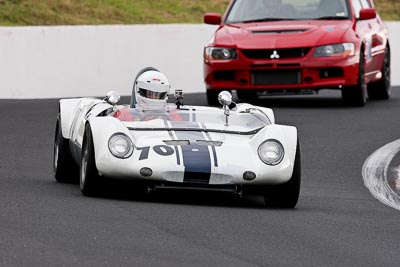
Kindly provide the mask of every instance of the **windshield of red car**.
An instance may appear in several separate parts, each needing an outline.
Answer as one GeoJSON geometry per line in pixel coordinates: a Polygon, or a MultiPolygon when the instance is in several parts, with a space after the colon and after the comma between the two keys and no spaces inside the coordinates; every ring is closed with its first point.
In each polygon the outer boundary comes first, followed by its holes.
{"type": "Polygon", "coordinates": [[[265,21],[288,20],[312,20],[321,19],[334,20],[349,19],[349,10],[347,0],[236,0],[233,4],[224,22],[228,24],[233,23],[260,22],[265,21]]]}

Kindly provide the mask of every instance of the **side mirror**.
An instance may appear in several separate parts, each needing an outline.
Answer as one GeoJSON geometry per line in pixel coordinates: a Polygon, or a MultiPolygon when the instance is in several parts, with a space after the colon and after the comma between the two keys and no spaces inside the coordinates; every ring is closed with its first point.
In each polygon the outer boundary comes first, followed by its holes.
{"type": "Polygon", "coordinates": [[[111,105],[115,106],[116,105],[119,103],[120,99],[120,95],[118,93],[114,91],[109,91],[111,92],[108,92],[105,99],[104,100],[111,105]]]}
{"type": "Polygon", "coordinates": [[[375,9],[373,8],[368,8],[364,9],[361,9],[360,12],[359,20],[368,20],[373,19],[377,17],[377,13],[375,9]]]}
{"type": "Polygon", "coordinates": [[[225,126],[229,126],[229,121],[230,111],[229,106],[232,102],[232,96],[230,92],[226,91],[223,91],[219,93],[218,98],[219,103],[223,106],[224,114],[226,117],[226,121],[225,126]]]}
{"type": "Polygon", "coordinates": [[[223,106],[229,106],[232,102],[232,96],[230,92],[226,91],[223,91],[219,93],[218,98],[219,103],[223,106]]]}
{"type": "Polygon", "coordinates": [[[204,15],[204,23],[212,25],[220,25],[221,23],[221,15],[218,13],[208,13],[204,15]]]}

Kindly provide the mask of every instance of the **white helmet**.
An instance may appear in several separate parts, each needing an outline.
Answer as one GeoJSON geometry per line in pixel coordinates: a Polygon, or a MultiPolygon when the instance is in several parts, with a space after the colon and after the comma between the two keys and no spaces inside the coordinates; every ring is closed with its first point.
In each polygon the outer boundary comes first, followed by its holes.
{"type": "Polygon", "coordinates": [[[138,106],[146,110],[165,109],[167,104],[168,94],[170,89],[170,85],[165,75],[153,68],[147,68],[140,71],[135,81],[134,87],[135,101],[138,106]]]}

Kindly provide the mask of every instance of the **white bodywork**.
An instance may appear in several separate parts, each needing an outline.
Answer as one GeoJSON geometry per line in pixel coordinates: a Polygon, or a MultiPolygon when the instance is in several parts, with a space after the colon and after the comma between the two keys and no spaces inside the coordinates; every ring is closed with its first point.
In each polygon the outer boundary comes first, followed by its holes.
{"type": "Polygon", "coordinates": [[[110,178],[136,179],[152,182],[170,182],[183,183],[190,182],[214,185],[256,185],[279,184],[287,182],[292,177],[297,145],[297,128],[290,126],[276,125],[272,109],[245,104],[239,104],[236,110],[231,111],[229,118],[229,126],[224,125],[226,118],[222,109],[196,106],[184,106],[184,111],[176,109],[175,105],[170,105],[169,113],[178,113],[186,117],[185,122],[177,122],[168,119],[154,118],[146,120],[130,120],[124,121],[114,117],[115,112],[130,110],[128,106],[118,106],[114,107],[101,100],[92,98],[60,100],[60,112],[63,137],[69,140],[71,152],[76,162],[80,162],[82,143],[86,123],[89,123],[92,133],[94,146],[96,166],[101,175],[110,178]],[[260,159],[257,152],[260,145],[268,139],[278,140],[283,146],[285,153],[282,162],[274,167],[264,163],[260,159]],[[132,155],[126,159],[121,159],[112,155],[108,146],[110,137],[116,133],[123,133],[130,137],[135,147],[132,155]],[[244,180],[243,175],[247,170],[256,173],[256,178],[251,181],[244,180]],[[140,173],[141,168],[150,168],[153,172],[150,177],[143,177],[140,173]],[[194,174],[195,180],[191,180],[189,176],[198,170],[200,171],[199,181],[194,174]],[[257,109],[255,113],[243,112],[249,109],[257,109]],[[205,180],[200,176],[205,169],[210,171],[205,171],[205,180]]]}

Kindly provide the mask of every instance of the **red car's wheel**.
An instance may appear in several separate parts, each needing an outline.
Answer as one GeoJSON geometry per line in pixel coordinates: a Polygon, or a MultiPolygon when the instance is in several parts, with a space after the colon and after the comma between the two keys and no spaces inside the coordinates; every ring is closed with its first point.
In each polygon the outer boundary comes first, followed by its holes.
{"type": "Polygon", "coordinates": [[[209,106],[219,106],[218,97],[218,96],[221,91],[222,90],[208,90],[206,91],[207,101],[209,106]]]}
{"type": "Polygon", "coordinates": [[[252,102],[256,100],[257,98],[257,92],[253,90],[237,90],[237,95],[240,100],[242,100],[246,102],[252,102]]]}
{"type": "Polygon", "coordinates": [[[385,50],[385,55],[382,70],[382,79],[376,82],[374,82],[368,85],[368,95],[370,100],[386,100],[390,98],[391,94],[391,65],[390,50],[388,46],[385,50]]]}
{"type": "Polygon", "coordinates": [[[365,60],[364,53],[362,50],[360,53],[358,83],[357,85],[349,87],[346,87],[342,89],[342,98],[345,104],[346,105],[350,106],[361,107],[365,105],[367,101],[367,85],[365,81],[365,60]]]}

